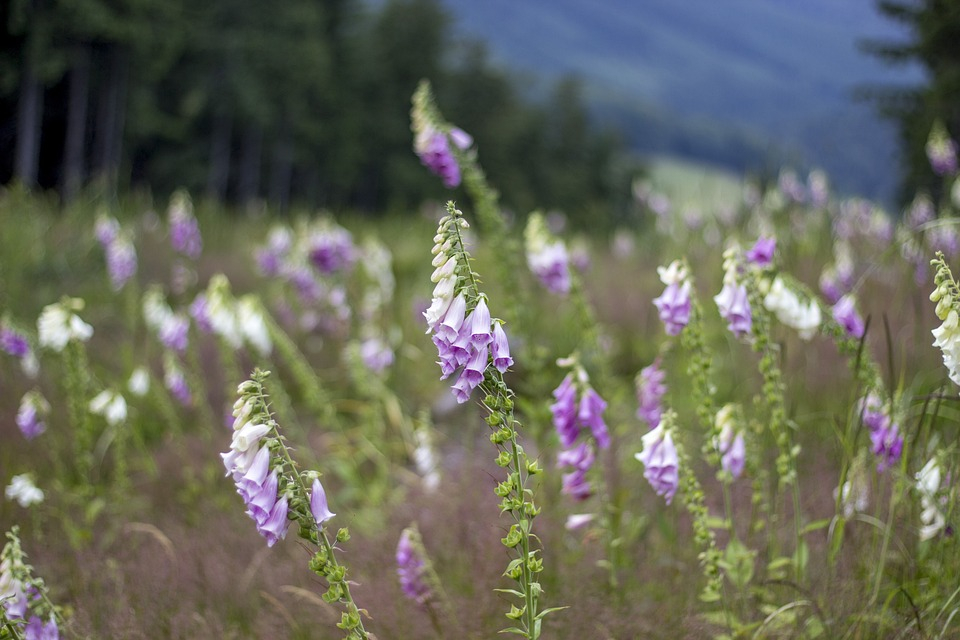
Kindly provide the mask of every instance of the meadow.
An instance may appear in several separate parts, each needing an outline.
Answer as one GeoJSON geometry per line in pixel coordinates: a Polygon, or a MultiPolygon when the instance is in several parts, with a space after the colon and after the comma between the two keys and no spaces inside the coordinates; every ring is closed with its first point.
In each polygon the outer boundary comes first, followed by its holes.
{"type": "MultiPolygon", "coordinates": [[[[481,168],[483,151],[437,111],[425,84],[413,98],[414,151],[452,194],[403,217],[374,219],[320,212],[227,211],[179,192],[163,204],[138,195],[110,204],[90,197],[64,209],[51,197],[10,187],[0,191],[0,414],[0,530],[8,532],[0,558],[0,638],[482,638],[501,631],[527,638],[960,638],[960,560],[955,533],[960,340],[960,290],[950,270],[960,256],[955,200],[919,196],[902,212],[831,193],[827,175],[785,172],[767,184],[666,165],[634,184],[632,224],[603,237],[572,231],[560,212],[504,213],[481,168]]],[[[956,159],[938,165],[949,184],[957,179],[956,159]]]]}

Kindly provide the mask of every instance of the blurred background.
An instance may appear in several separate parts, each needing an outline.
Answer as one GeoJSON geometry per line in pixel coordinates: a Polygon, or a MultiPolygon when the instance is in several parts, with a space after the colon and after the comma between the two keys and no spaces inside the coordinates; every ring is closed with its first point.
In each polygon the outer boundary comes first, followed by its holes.
{"type": "Polygon", "coordinates": [[[922,150],[932,125],[938,118],[954,136],[960,127],[960,0],[686,0],[603,0],[287,0],[277,3],[217,0],[5,0],[0,5],[0,183],[57,191],[63,202],[139,190],[163,199],[179,186],[227,205],[348,209],[373,215],[408,209],[443,193],[410,150],[409,99],[419,79],[431,79],[444,115],[477,139],[481,162],[509,208],[524,214],[535,206],[564,209],[575,224],[617,219],[628,204],[630,182],[645,165],[676,158],[775,180],[781,168],[826,170],[836,192],[868,196],[892,206],[921,189],[939,189],[922,150]]]}

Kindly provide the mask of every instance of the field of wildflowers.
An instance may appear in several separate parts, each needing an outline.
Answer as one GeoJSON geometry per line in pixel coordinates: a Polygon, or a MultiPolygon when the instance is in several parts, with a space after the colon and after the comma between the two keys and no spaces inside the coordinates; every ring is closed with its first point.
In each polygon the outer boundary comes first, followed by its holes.
{"type": "MultiPolygon", "coordinates": [[[[503,632],[527,638],[960,638],[960,559],[956,538],[960,363],[960,287],[951,270],[960,258],[960,186],[936,203],[921,193],[904,212],[887,212],[865,200],[832,196],[825,175],[783,172],[775,185],[742,184],[732,197],[683,202],[646,181],[635,184],[636,223],[606,239],[572,236],[559,213],[533,212],[522,222],[503,215],[470,136],[443,120],[424,83],[413,98],[414,149],[427,170],[462,197],[400,220],[333,219],[330,215],[236,218],[176,194],[162,212],[135,198],[107,209],[91,203],[57,213],[55,204],[12,188],[0,193],[0,378],[3,382],[0,525],[7,533],[0,557],[0,638],[480,638],[503,632]]],[[[957,179],[956,149],[943,130],[935,130],[928,150],[932,166],[951,183],[957,179]]]]}

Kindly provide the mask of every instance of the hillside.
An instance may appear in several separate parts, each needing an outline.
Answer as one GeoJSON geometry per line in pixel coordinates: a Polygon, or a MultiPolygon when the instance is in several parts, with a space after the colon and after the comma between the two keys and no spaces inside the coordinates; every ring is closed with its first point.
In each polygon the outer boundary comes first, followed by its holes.
{"type": "Polygon", "coordinates": [[[802,167],[819,166],[828,170],[840,189],[888,198],[895,178],[895,137],[891,126],[876,119],[871,105],[854,101],[855,91],[870,84],[914,81],[920,76],[916,70],[890,70],[858,50],[857,43],[866,38],[898,36],[891,25],[873,11],[871,0],[789,2],[785,0],[689,0],[681,4],[666,0],[606,0],[598,4],[575,0],[485,0],[444,0],[462,34],[487,40],[494,58],[508,67],[550,78],[572,73],[583,79],[591,105],[600,120],[623,128],[632,147],[646,153],[664,153],[725,164],[736,169],[768,169],[783,162],[802,167]]]}

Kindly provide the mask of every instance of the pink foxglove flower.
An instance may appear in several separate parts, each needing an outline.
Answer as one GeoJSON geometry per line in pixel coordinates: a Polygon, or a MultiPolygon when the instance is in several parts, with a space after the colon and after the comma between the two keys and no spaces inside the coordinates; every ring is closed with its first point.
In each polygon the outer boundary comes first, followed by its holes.
{"type": "Polygon", "coordinates": [[[937,121],[931,130],[925,148],[926,153],[932,169],[938,176],[945,176],[957,172],[957,144],[950,137],[942,122],[937,121]]]}
{"type": "Polygon", "coordinates": [[[412,529],[406,529],[401,533],[396,552],[397,571],[401,589],[405,596],[421,605],[425,604],[432,596],[431,590],[426,581],[426,564],[412,540],[414,534],[412,529]]]}
{"type": "Polygon", "coordinates": [[[337,515],[329,510],[328,504],[326,495],[319,478],[315,478],[311,489],[310,504],[310,510],[318,526],[337,515]]]}
{"type": "Polygon", "coordinates": [[[202,254],[202,240],[198,224],[193,212],[192,204],[188,195],[184,192],[176,192],[172,198],[168,214],[171,245],[176,252],[195,260],[202,254]]]}
{"type": "Polygon", "coordinates": [[[743,255],[748,262],[759,267],[765,267],[772,264],[774,255],[776,248],[776,239],[772,237],[767,237],[761,236],[752,247],[743,255]]]}
{"type": "Polygon", "coordinates": [[[719,294],[714,299],[719,309],[720,315],[728,324],[728,329],[738,338],[750,333],[752,326],[752,314],[745,285],[732,284],[727,282],[719,294]]]}
{"type": "Polygon", "coordinates": [[[850,295],[845,295],[832,307],[832,314],[834,319],[845,331],[848,336],[855,339],[859,339],[863,337],[865,330],[865,323],[857,311],[854,298],[850,295]]]}
{"type": "Polygon", "coordinates": [[[660,360],[658,357],[653,363],[641,370],[636,380],[636,389],[638,405],[637,417],[646,422],[651,429],[659,424],[662,412],[662,399],[667,390],[665,383],[666,374],[660,367],[660,360]]]}

